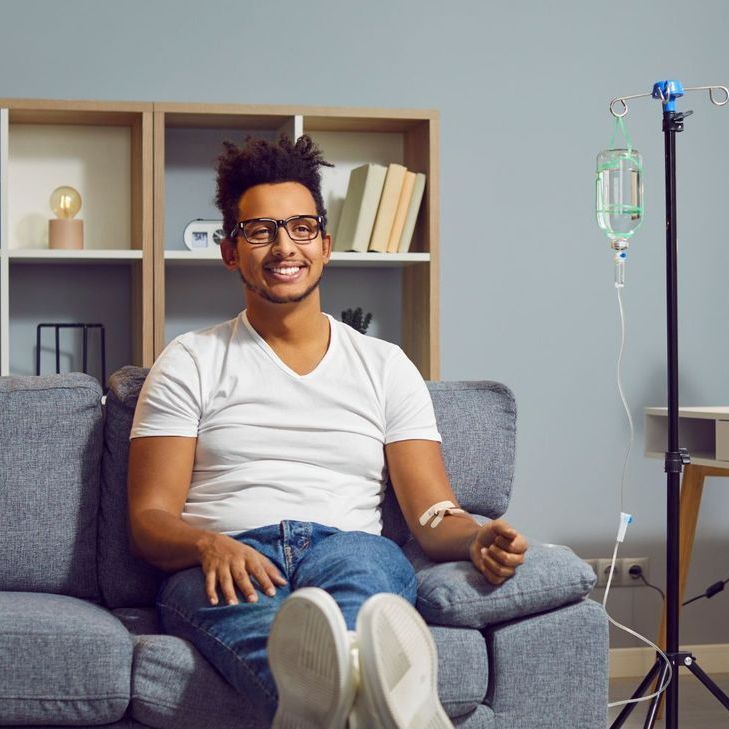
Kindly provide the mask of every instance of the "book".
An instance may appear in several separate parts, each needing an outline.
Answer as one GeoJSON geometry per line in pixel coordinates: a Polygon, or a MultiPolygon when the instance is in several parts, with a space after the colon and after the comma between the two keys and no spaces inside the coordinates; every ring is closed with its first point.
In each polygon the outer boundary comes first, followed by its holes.
{"type": "Polygon", "coordinates": [[[414,183],[413,190],[397,250],[398,253],[407,253],[410,247],[417,218],[424,192],[426,179],[425,173],[416,173],[414,183]]]}
{"type": "Polygon", "coordinates": [[[405,175],[406,169],[403,165],[393,163],[388,166],[384,184],[369,244],[369,251],[386,252],[389,239],[405,175]]]}
{"type": "Polygon", "coordinates": [[[413,191],[416,173],[408,171],[406,171],[389,238],[387,248],[387,253],[397,253],[401,236],[413,191]]]}
{"type": "Polygon", "coordinates": [[[347,191],[335,236],[333,250],[367,252],[388,168],[379,164],[366,164],[351,170],[347,191]]]}

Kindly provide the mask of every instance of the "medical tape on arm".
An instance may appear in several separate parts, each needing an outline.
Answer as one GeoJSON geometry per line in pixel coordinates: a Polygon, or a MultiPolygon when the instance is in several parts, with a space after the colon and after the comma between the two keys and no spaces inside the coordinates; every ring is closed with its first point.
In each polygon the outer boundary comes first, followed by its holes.
{"type": "Polygon", "coordinates": [[[445,515],[451,514],[452,515],[459,514],[468,515],[463,509],[457,507],[450,501],[443,501],[435,504],[428,508],[419,518],[419,522],[421,526],[425,526],[432,517],[434,519],[430,525],[432,529],[436,527],[441,523],[445,515]]]}

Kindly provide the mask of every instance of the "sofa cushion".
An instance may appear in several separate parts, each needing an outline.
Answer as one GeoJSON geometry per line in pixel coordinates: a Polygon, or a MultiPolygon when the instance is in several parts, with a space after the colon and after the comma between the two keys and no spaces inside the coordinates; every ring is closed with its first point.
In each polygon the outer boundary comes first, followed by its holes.
{"type": "Polygon", "coordinates": [[[77,726],[115,722],[123,717],[129,703],[133,645],[131,636],[118,619],[102,608],[83,600],[67,596],[22,592],[0,592],[0,676],[0,724],[60,724],[77,726]]]}
{"type": "Polygon", "coordinates": [[[0,589],[58,593],[83,598],[98,599],[96,552],[98,499],[103,420],[100,385],[93,377],[79,373],[34,377],[11,376],[0,378],[0,510],[4,532],[0,541],[0,589]]]}
{"type": "MultiPolygon", "coordinates": [[[[530,729],[604,729],[608,724],[608,693],[609,625],[607,613],[600,604],[586,598],[567,606],[545,612],[527,619],[510,621],[491,627],[485,631],[492,674],[487,702],[495,713],[498,727],[522,727],[530,729]]],[[[726,727],[726,722],[709,724],[698,720],[698,726],[726,727]]],[[[628,724],[643,726],[632,721],[628,724]]]]}
{"type": "Polygon", "coordinates": [[[403,549],[416,569],[418,584],[417,609],[429,623],[482,629],[489,625],[549,610],[578,600],[586,596],[595,584],[596,578],[594,571],[568,548],[561,546],[530,543],[524,562],[512,577],[497,587],[492,585],[476,570],[470,561],[435,563],[426,557],[415,541],[411,540],[403,549]]]}
{"type": "Polygon", "coordinates": [[[265,729],[267,722],[257,720],[253,706],[248,699],[237,692],[190,643],[178,637],[167,635],[141,635],[135,637],[134,658],[134,670],[132,678],[132,715],[136,720],[160,729],[195,729],[214,725],[216,729],[239,729],[242,725],[249,729],[265,729]]]}
{"type": "MultiPolygon", "coordinates": [[[[505,512],[509,502],[514,469],[516,430],[516,404],[512,392],[503,384],[490,381],[452,382],[428,381],[427,385],[432,399],[438,428],[442,437],[442,451],[447,473],[460,505],[466,510],[493,518],[499,517],[505,512]]],[[[388,481],[383,504],[383,534],[402,546],[410,535],[391,486],[388,481]]]]}
{"type": "Polygon", "coordinates": [[[131,606],[154,605],[157,590],[164,574],[142,560],[133,556],[129,547],[127,484],[129,441],[129,435],[139,392],[148,372],[146,368],[126,366],[114,373],[109,380],[109,389],[106,400],[106,413],[104,431],[104,454],[102,463],[98,553],[99,569],[99,583],[105,604],[111,608],[131,606]]]}
{"type": "Polygon", "coordinates": [[[467,715],[483,703],[487,691],[489,675],[487,650],[484,638],[478,631],[456,627],[430,626],[438,654],[438,689],[439,697],[448,716],[452,718],[467,715]]]}
{"type": "Polygon", "coordinates": [[[117,608],[112,612],[134,636],[135,644],[134,671],[132,681],[132,714],[138,720],[155,727],[176,727],[194,729],[210,724],[210,716],[215,716],[216,729],[242,727],[241,717],[246,716],[249,721],[245,725],[247,729],[266,726],[262,721],[259,725],[252,717],[253,707],[245,698],[240,696],[212,667],[189,642],[177,637],[161,634],[156,608],[117,608]]]}
{"type": "MultiPolygon", "coordinates": [[[[224,708],[218,727],[239,726],[241,712],[253,710],[209,665],[189,642],[168,635],[157,635],[159,627],[155,608],[123,608],[114,610],[114,614],[135,636],[135,656],[132,692],[132,712],[136,719],[157,727],[196,727],[220,705],[224,708]]],[[[431,630],[438,652],[438,691],[445,710],[451,718],[466,716],[484,702],[488,684],[488,658],[485,640],[477,630],[432,625],[431,630]],[[464,672],[463,665],[469,666],[468,671],[464,672]]]]}

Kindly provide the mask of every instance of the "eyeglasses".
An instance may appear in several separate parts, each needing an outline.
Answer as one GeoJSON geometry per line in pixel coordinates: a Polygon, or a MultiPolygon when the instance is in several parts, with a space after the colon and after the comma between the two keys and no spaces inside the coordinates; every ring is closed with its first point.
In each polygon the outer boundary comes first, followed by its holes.
{"type": "Polygon", "coordinates": [[[269,244],[275,241],[280,227],[284,227],[291,240],[297,243],[306,243],[315,239],[323,229],[323,216],[296,215],[284,220],[279,220],[267,218],[256,218],[238,222],[229,237],[233,239],[241,233],[247,242],[253,245],[262,245],[269,244]]]}

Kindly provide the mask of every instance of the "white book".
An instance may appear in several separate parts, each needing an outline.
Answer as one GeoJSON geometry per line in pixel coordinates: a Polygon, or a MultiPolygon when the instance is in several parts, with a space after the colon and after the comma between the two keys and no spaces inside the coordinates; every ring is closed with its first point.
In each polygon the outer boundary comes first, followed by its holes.
{"type": "Polygon", "coordinates": [[[385,180],[387,168],[379,164],[366,164],[351,170],[347,192],[334,239],[333,249],[337,251],[354,251],[363,252],[367,251],[385,180]]]}
{"type": "Polygon", "coordinates": [[[395,216],[405,176],[406,168],[402,165],[393,163],[388,166],[385,180],[368,250],[380,252],[387,252],[387,247],[395,216]]]}
{"type": "Polygon", "coordinates": [[[397,253],[402,232],[412,196],[416,174],[415,172],[406,171],[392,227],[388,241],[387,250],[388,253],[397,253]]]}
{"type": "Polygon", "coordinates": [[[412,194],[402,233],[400,237],[397,253],[407,253],[410,247],[417,218],[424,192],[426,177],[425,173],[416,173],[412,194]]]}

